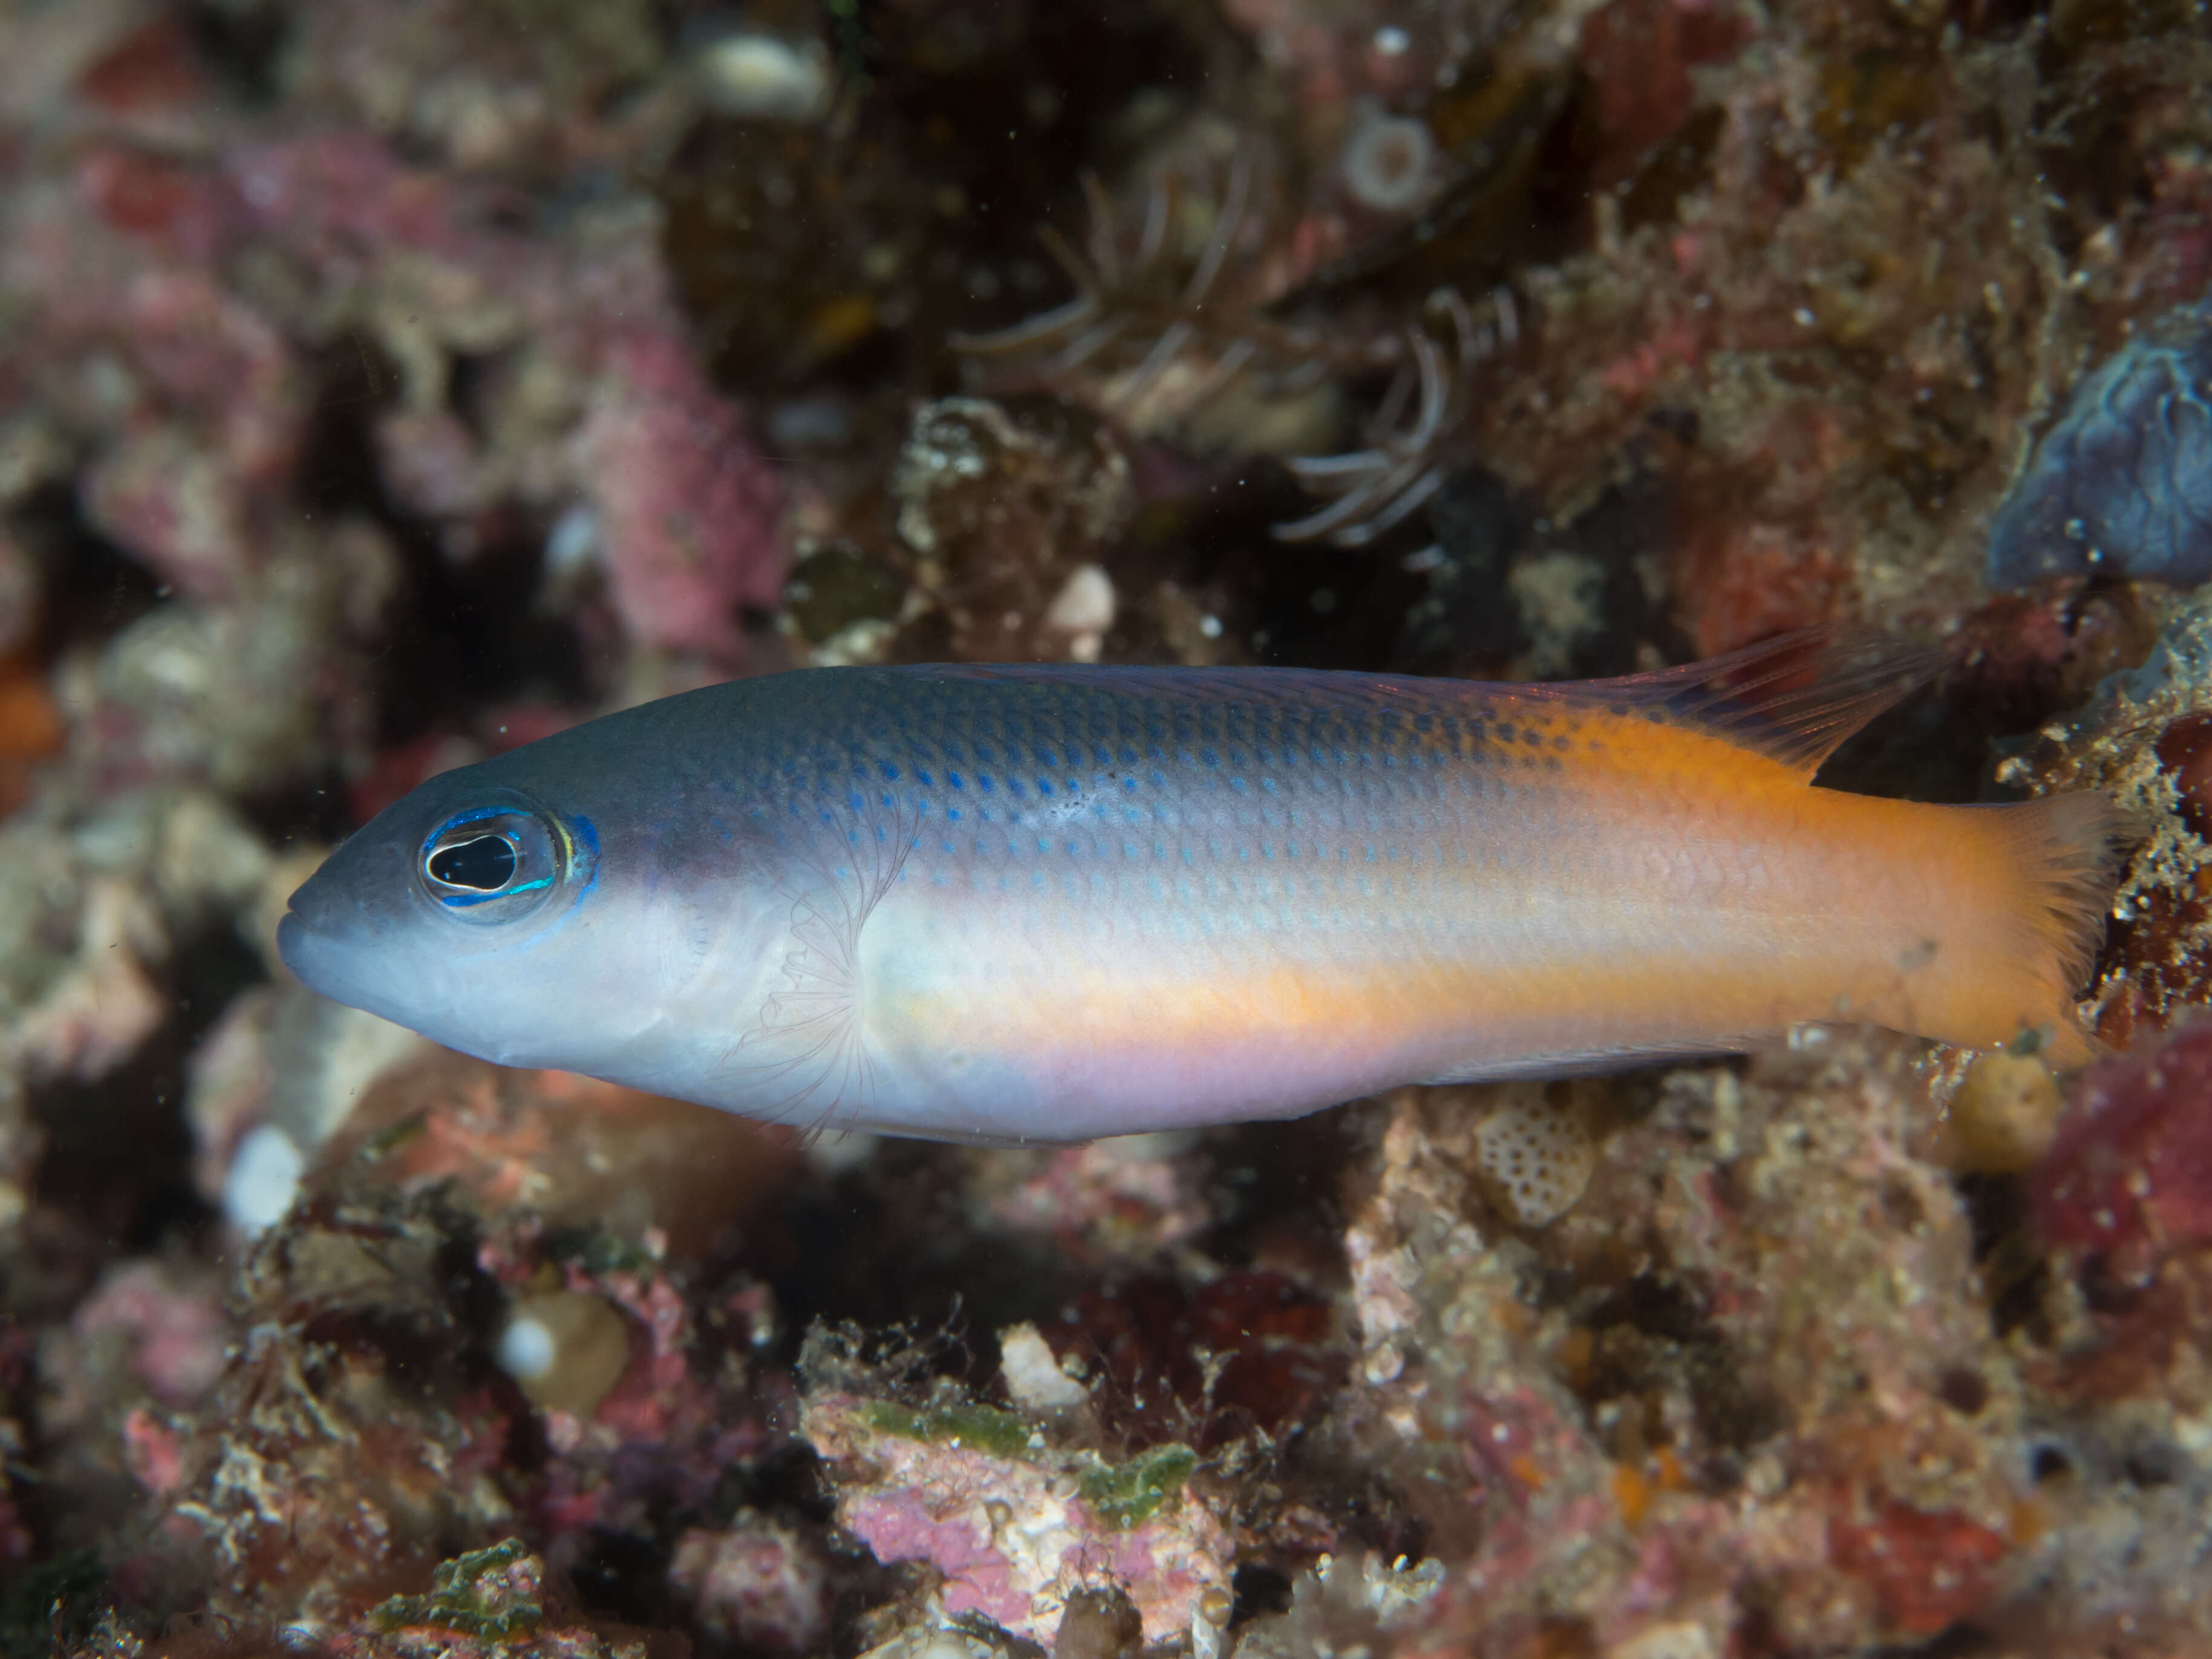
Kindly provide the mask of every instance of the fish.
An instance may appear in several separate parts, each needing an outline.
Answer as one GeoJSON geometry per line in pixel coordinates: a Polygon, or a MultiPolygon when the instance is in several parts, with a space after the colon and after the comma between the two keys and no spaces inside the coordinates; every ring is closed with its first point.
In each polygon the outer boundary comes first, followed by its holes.
{"type": "Polygon", "coordinates": [[[777,1122],[994,1144],[1071,1142],[1139,1131],[1290,1117],[1403,1085],[1559,1076],[1749,1050],[1811,1022],[1863,1023],[1976,1048],[2033,1039],[2061,1066],[2093,1053],[2072,1003],[2100,942],[2125,830],[2111,800],[2091,792],[1994,805],[1931,805],[1833,791],[1813,775],[1842,741],[1942,667],[1942,653],[1834,628],[1794,635],[1713,661],[1621,678],[1554,684],[1495,684],[1285,668],[967,665],[814,667],[727,683],[617,712],[428,781],[356,830],[292,896],[277,937],[283,960],[304,985],[469,1054],[509,1065],[566,1069],[777,1122]]]}

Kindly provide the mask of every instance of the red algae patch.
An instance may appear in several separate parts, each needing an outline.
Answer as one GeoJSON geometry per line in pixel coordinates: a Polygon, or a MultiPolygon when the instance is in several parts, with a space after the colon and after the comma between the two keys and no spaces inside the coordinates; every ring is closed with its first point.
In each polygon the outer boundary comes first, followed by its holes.
{"type": "Polygon", "coordinates": [[[2137,1259],[2212,1242],[2212,1022],[2199,1021],[2184,1026],[2163,1041],[2091,1067],[2081,1078],[2049,1153],[2032,1178],[2035,1213],[2042,1231],[2055,1243],[2089,1249],[2120,1251],[2137,1259]]]}

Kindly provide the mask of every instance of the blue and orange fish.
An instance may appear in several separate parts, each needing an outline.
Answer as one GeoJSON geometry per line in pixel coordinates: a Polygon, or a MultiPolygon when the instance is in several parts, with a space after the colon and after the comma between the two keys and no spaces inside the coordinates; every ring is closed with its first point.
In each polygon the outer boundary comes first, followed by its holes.
{"type": "Polygon", "coordinates": [[[760,1117],[981,1141],[1054,1140],[1298,1114],[1402,1083],[1542,1076],[1750,1048],[1809,1020],[1864,1022],[1975,1046],[2043,1030],[2062,1065],[2089,1054],[2070,998],[2087,972],[2112,889],[2118,823],[2104,796],[2080,793],[2003,806],[1929,805],[1837,793],[1811,781],[1832,748],[1936,666],[1936,655],[1822,631],[1677,671],[1563,686],[1506,685],[1284,670],[963,666],[814,669],[727,684],[614,714],[429,781],[357,832],[295,896],[279,936],[283,957],[306,984],[470,1053],[508,1063],[562,1067],[760,1117]]]}

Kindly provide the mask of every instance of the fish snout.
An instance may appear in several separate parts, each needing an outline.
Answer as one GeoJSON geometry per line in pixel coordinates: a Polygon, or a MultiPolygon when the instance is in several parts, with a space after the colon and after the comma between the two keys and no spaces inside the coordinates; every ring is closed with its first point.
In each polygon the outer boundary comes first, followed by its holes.
{"type": "Polygon", "coordinates": [[[357,1006],[368,1006],[362,993],[378,957],[388,949],[399,928],[376,878],[392,861],[387,849],[363,845],[358,835],[335,851],[292,893],[276,932],[277,952],[288,969],[307,988],[330,998],[357,1006]]]}
{"type": "Polygon", "coordinates": [[[317,954],[326,942],[297,912],[289,911],[279,921],[276,933],[277,953],[288,969],[296,977],[312,985],[317,954]]]}
{"type": "Polygon", "coordinates": [[[337,896],[319,872],[293,893],[276,932],[278,955],[291,974],[310,989],[340,1001],[349,1001],[348,963],[358,954],[360,941],[347,936],[358,928],[346,926],[352,907],[334,902],[337,896]]]}

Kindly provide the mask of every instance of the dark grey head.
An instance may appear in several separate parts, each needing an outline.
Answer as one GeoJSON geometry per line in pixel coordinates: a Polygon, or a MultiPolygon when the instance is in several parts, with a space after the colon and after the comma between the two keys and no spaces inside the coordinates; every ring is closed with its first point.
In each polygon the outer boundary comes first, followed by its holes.
{"type": "Polygon", "coordinates": [[[416,1030],[449,1046],[502,1060],[536,1062],[565,1049],[560,987],[588,951],[589,920],[600,873],[600,842],[594,823],[468,767],[435,777],[385,811],[340,847],[293,896],[277,937],[285,963],[311,989],[416,1030]]]}

